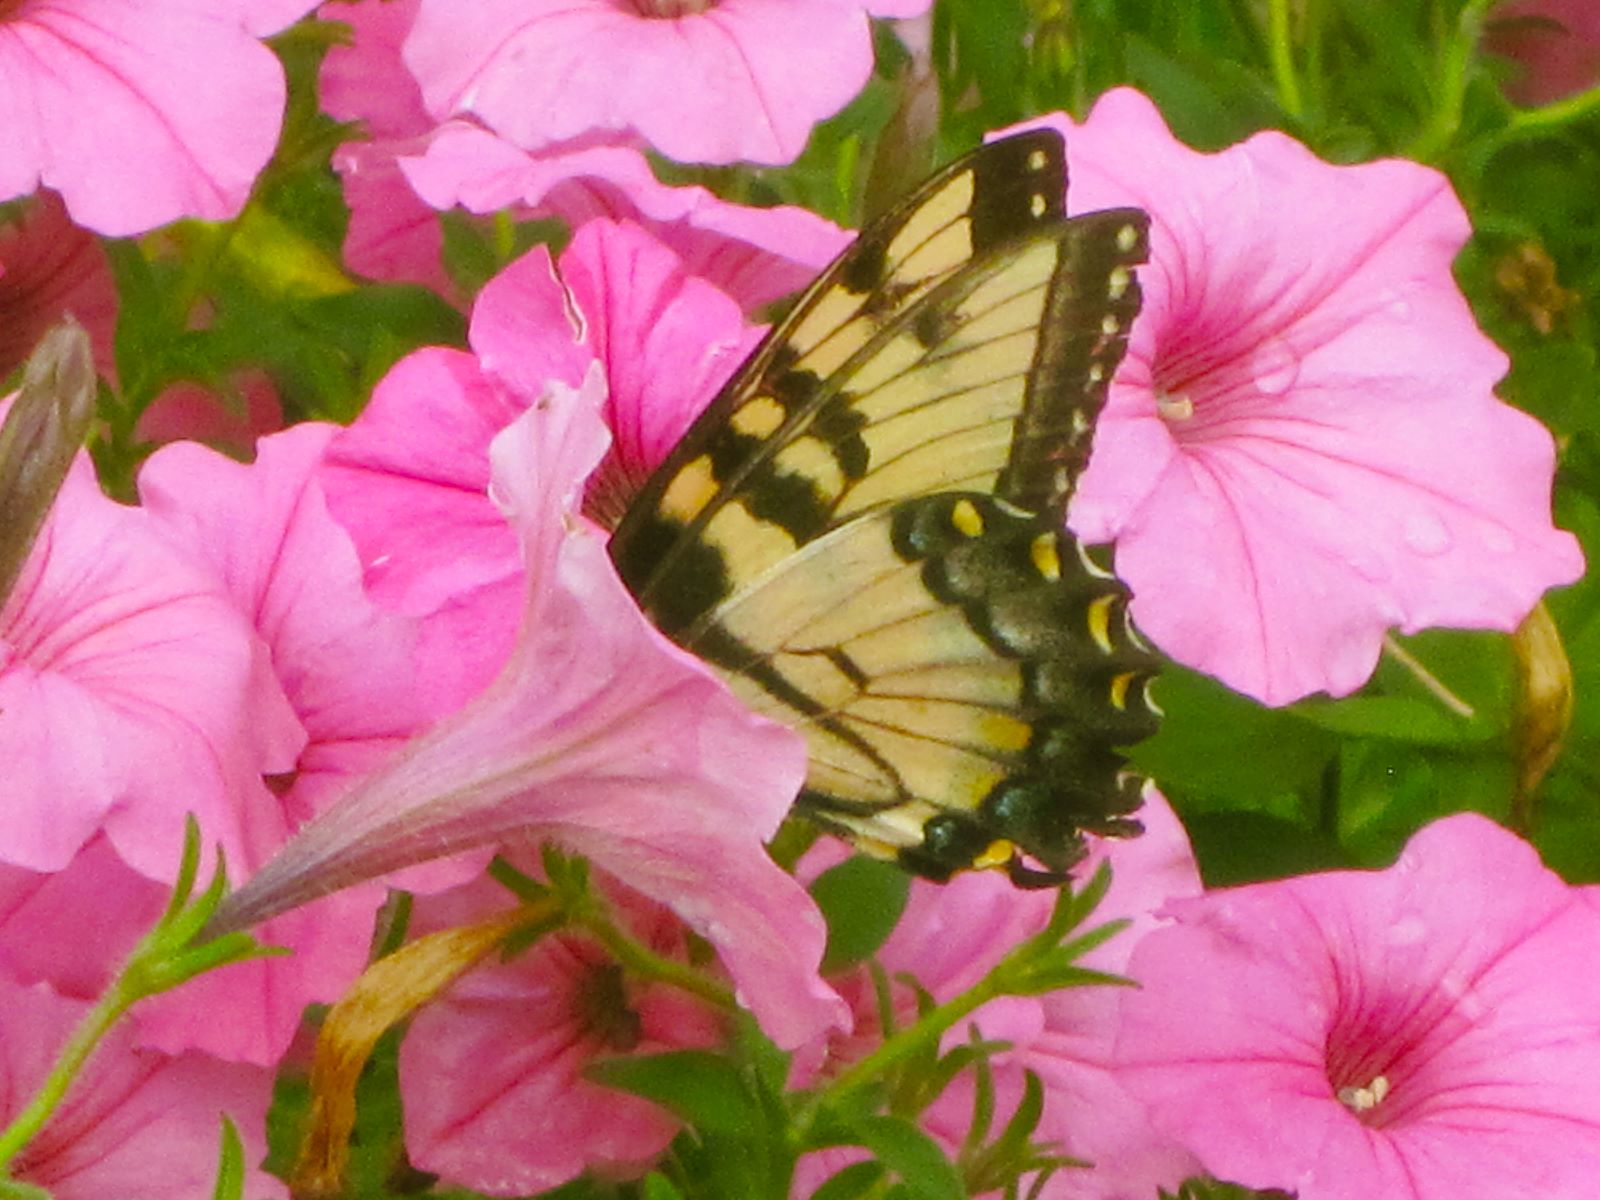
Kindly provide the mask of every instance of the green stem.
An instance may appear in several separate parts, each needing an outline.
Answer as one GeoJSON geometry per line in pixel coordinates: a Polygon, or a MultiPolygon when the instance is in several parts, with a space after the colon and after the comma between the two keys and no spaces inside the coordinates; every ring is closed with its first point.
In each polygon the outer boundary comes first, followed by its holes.
{"type": "Polygon", "coordinates": [[[1303,100],[1294,64],[1291,28],[1290,0],[1269,0],[1269,47],[1271,67],[1280,104],[1287,113],[1298,119],[1303,115],[1303,100]]]}
{"type": "Polygon", "coordinates": [[[1442,57],[1439,97],[1430,120],[1407,152],[1408,156],[1427,162],[1435,161],[1454,138],[1460,127],[1472,62],[1477,51],[1484,14],[1492,0],[1469,0],[1461,12],[1454,37],[1447,41],[1442,57]]]}
{"type": "Polygon", "coordinates": [[[1561,100],[1535,108],[1516,110],[1511,120],[1510,128],[1517,132],[1543,130],[1587,115],[1600,109],[1600,85],[1561,100]]]}
{"type": "Polygon", "coordinates": [[[50,1119],[75,1078],[106,1033],[138,997],[127,991],[120,977],[82,1019],[72,1034],[44,1082],[27,1105],[0,1134],[0,1175],[7,1171],[14,1158],[37,1134],[50,1119]]]}
{"type": "Polygon", "coordinates": [[[578,914],[578,922],[603,945],[622,966],[636,974],[663,982],[692,994],[725,1011],[738,1011],[738,1005],[731,990],[707,977],[693,968],[649,950],[624,934],[602,916],[592,913],[578,914]]]}
{"type": "Polygon", "coordinates": [[[806,1116],[823,1104],[835,1105],[941,1037],[949,1029],[983,1005],[1007,992],[1004,982],[1008,974],[1004,969],[1010,962],[1006,960],[973,988],[932,1009],[912,1025],[888,1037],[879,1047],[844,1071],[807,1107],[806,1116]]]}
{"type": "Polygon", "coordinates": [[[1446,708],[1463,719],[1470,720],[1476,717],[1476,709],[1458,696],[1390,634],[1385,634],[1383,652],[1414,676],[1416,680],[1446,708]]]}

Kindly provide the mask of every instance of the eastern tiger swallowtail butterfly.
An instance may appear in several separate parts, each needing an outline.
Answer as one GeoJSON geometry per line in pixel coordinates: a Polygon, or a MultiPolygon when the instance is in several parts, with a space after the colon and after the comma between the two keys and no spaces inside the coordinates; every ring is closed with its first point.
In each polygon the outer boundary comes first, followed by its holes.
{"type": "Polygon", "coordinates": [[[1147,253],[1147,216],[1132,208],[1065,217],[1065,150],[1059,134],[1041,129],[993,142],[950,165],[865,229],[771,331],[637,495],[609,544],[620,574],[661,630],[717,668],[748,705],[803,732],[811,761],[797,810],[866,851],[939,881],[968,867],[1004,867],[1020,885],[1057,884],[1084,851],[1082,834],[1135,834],[1140,784],[1116,749],[1154,732],[1156,712],[1145,691],[1158,662],[1127,621],[1127,589],[1065,530],[1063,515],[1141,295],[1132,269],[1147,253]]]}

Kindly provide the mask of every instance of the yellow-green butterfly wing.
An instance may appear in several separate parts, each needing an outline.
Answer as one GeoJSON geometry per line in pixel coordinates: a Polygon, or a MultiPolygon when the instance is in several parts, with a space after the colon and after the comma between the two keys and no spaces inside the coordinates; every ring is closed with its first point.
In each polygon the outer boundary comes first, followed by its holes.
{"type": "Polygon", "coordinates": [[[1133,268],[1146,254],[1146,217],[1134,209],[1064,217],[1064,151],[1059,135],[1042,129],[992,143],[951,165],[870,226],[796,303],[640,491],[611,541],[613,558],[643,607],[669,636],[718,667],[748,704],[804,732],[812,760],[800,810],[861,846],[935,879],[969,866],[1006,866],[1020,882],[1056,881],[1082,852],[1081,832],[1130,833],[1139,789],[1116,750],[1154,730],[1144,689],[1157,663],[1126,622],[1126,589],[1063,530],[1063,513],[1140,298],[1133,268]]]}

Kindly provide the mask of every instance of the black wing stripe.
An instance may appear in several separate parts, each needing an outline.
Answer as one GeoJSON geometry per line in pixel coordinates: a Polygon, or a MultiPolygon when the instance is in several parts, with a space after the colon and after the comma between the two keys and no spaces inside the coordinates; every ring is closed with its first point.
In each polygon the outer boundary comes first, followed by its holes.
{"type": "MultiPolygon", "coordinates": [[[[927,350],[906,327],[920,312],[949,312],[1013,263],[1024,260],[1054,269],[1060,242],[1077,238],[1076,225],[1062,224],[1048,230],[1035,230],[1033,240],[1000,245],[985,262],[967,263],[896,316],[896,323],[875,328],[871,336],[834,373],[790,391],[805,393],[799,404],[786,405],[783,425],[753,448],[734,471],[715,471],[718,490],[691,507],[679,536],[673,543],[657,546],[651,562],[630,562],[626,544],[632,530],[626,520],[615,536],[625,542],[619,562],[629,583],[645,607],[652,607],[653,591],[679,574],[674,564],[686,547],[715,519],[717,511],[738,497],[781,449],[806,432],[834,404],[852,407],[845,391],[854,381],[867,391],[881,379],[900,374],[927,354],[927,350]]],[[[774,397],[785,390],[766,377],[740,387],[738,399],[774,397]]],[[[695,468],[694,456],[675,470],[674,463],[685,450],[682,446],[656,476],[663,494],[671,489],[677,470],[695,468]]],[[[770,543],[768,557],[751,556],[739,568],[740,576],[761,570],[784,551],[781,543],[770,543]]],[[[694,447],[704,454],[728,426],[719,422],[717,428],[698,438],[694,447]]],[[[919,490],[924,493],[946,487],[946,481],[934,476],[919,490]]],[[[1023,337],[1035,340],[1037,323],[1017,331],[1023,337]]],[[[652,499],[647,490],[635,505],[649,505],[652,499]]],[[[1017,408],[1025,402],[1025,388],[1018,388],[1017,408]]],[[[684,445],[689,448],[699,424],[684,445]]]]}

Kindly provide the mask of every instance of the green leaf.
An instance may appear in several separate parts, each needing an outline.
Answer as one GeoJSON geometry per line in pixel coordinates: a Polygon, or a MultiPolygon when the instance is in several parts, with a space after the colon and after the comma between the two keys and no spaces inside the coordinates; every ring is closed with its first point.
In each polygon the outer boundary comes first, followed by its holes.
{"type": "Polygon", "coordinates": [[[672,1181],[657,1172],[653,1172],[643,1180],[642,1200],[683,1200],[683,1195],[672,1181]]]}
{"type": "Polygon", "coordinates": [[[1488,741],[1498,736],[1498,729],[1489,721],[1463,718],[1445,710],[1437,702],[1389,696],[1357,696],[1338,701],[1316,699],[1299,702],[1288,711],[1328,731],[1348,736],[1371,737],[1439,746],[1463,745],[1488,741]]]}
{"type": "Polygon", "coordinates": [[[828,923],[828,942],[821,969],[827,974],[869,958],[891,934],[903,911],[910,891],[910,875],[893,864],[859,855],[840,863],[819,875],[809,889],[828,923]]]}
{"type": "Polygon", "coordinates": [[[1280,710],[1269,709],[1197,673],[1173,666],[1164,669],[1152,691],[1167,714],[1158,733],[1133,748],[1130,757],[1135,766],[1162,786],[1210,796],[1233,808],[1247,807],[1315,786],[1339,748],[1336,736],[1280,710]]]}
{"type": "Polygon", "coordinates": [[[1186,815],[1185,823],[1207,887],[1216,887],[1279,878],[1351,865],[1337,841],[1325,834],[1310,831],[1299,824],[1266,814],[1237,811],[1225,811],[1186,815]]]}
{"type": "Polygon", "coordinates": [[[1263,1191],[1255,1191],[1240,1185],[1202,1177],[1196,1177],[1185,1181],[1175,1195],[1162,1188],[1159,1193],[1162,1200],[1293,1200],[1292,1193],[1271,1189],[1263,1191]]]}
{"type": "Polygon", "coordinates": [[[829,1178],[812,1193],[811,1200],[852,1200],[869,1195],[886,1173],[883,1165],[874,1159],[847,1165],[829,1178]]]}
{"type": "Polygon", "coordinates": [[[967,1193],[958,1172],[941,1147],[913,1123],[896,1117],[868,1116],[854,1121],[849,1130],[853,1144],[863,1145],[901,1179],[908,1194],[918,1200],[966,1200],[967,1193]]]}
{"type": "Polygon", "coordinates": [[[722,1056],[699,1050],[683,1050],[651,1055],[620,1057],[591,1063],[583,1072],[588,1079],[638,1095],[656,1102],[699,1130],[749,1138],[758,1133],[765,1124],[761,1106],[738,1066],[722,1056]]]}
{"type": "Polygon", "coordinates": [[[237,1128],[225,1114],[222,1118],[218,1165],[212,1200],[242,1200],[244,1181],[244,1150],[237,1128]]]}

